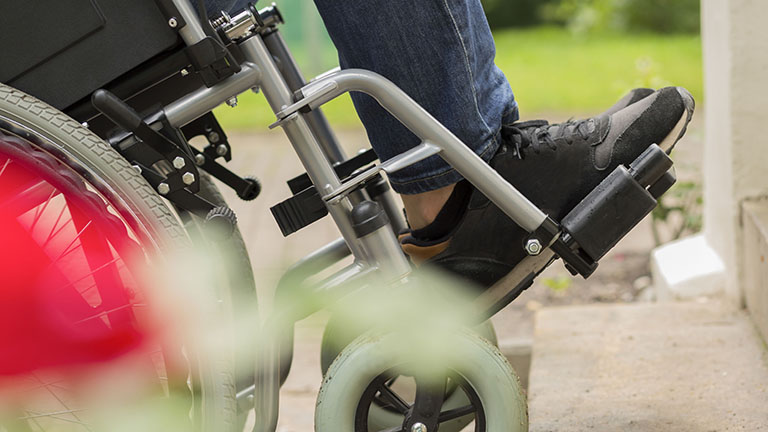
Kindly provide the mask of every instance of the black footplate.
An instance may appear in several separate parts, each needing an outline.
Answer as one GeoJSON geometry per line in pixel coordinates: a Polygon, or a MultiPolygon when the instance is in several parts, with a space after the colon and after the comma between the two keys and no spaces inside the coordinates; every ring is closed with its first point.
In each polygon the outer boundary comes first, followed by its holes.
{"type": "Polygon", "coordinates": [[[645,217],[656,207],[658,198],[674,184],[676,179],[672,166],[673,162],[661,148],[654,144],[639,156],[629,167],[619,166],[605,179],[560,222],[565,236],[569,236],[572,250],[576,246],[594,262],[599,260],[645,217]]]}
{"type": "MultiPolygon", "coordinates": [[[[288,181],[289,188],[294,195],[290,198],[272,207],[271,211],[283,235],[287,236],[313,223],[328,214],[325,204],[313,185],[308,175],[305,173],[288,181]]],[[[361,168],[370,164],[375,161],[378,156],[370,149],[334,166],[334,170],[340,179],[345,179],[361,168]]],[[[381,177],[378,176],[361,185],[366,188],[371,198],[389,190],[388,184],[384,182],[386,188],[381,188],[381,177]]]]}

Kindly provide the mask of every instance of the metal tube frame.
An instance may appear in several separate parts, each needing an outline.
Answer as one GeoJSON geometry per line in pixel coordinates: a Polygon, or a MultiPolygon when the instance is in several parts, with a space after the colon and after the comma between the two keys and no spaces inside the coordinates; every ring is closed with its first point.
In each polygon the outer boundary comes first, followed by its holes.
{"type": "MultiPolygon", "coordinates": [[[[348,280],[357,280],[359,276],[388,270],[387,279],[407,278],[411,266],[398,244],[391,226],[404,227],[404,221],[393,220],[390,227],[360,240],[355,234],[350,217],[353,206],[368,195],[359,186],[382,171],[392,173],[437,153],[523,228],[530,232],[536,231],[547,219],[546,215],[404,92],[387,79],[372,72],[357,69],[334,71],[322,75],[305,84],[279,33],[250,31],[237,43],[245,59],[240,72],[210,88],[202,88],[166,106],[163,113],[172,126],[181,127],[234,96],[250,89],[261,89],[277,118],[275,125],[282,127],[342,235],[346,248],[338,241],[310,256],[303,262],[308,265],[328,259],[334,261],[349,250],[354,257],[354,264],[319,284],[317,288],[334,296],[348,280]],[[345,157],[319,106],[349,91],[360,91],[373,97],[405,126],[422,140],[421,145],[357,175],[342,184],[332,166],[345,157]]],[[[276,341],[269,340],[256,361],[256,384],[237,395],[241,405],[248,406],[254,394],[257,413],[254,431],[274,431],[278,414],[279,368],[276,341]]],[[[187,24],[179,32],[189,46],[206,37],[189,0],[172,0],[187,24]]],[[[552,258],[552,253],[548,251],[539,257],[529,257],[508,276],[507,281],[515,282],[541,270],[552,258]]],[[[503,289],[490,290],[472,305],[480,314],[505,294],[503,289]]],[[[400,214],[391,198],[380,199],[390,217],[400,214]]]]}
{"type": "Polygon", "coordinates": [[[206,35],[201,25],[196,11],[191,1],[187,0],[171,0],[179,12],[181,18],[185,21],[185,25],[179,29],[179,34],[187,45],[191,46],[195,44],[206,37],[206,35]]]}

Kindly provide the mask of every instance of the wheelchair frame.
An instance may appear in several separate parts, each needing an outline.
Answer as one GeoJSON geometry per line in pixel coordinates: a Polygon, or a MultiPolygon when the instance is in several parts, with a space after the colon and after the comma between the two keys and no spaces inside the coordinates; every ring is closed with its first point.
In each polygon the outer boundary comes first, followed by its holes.
{"type": "MultiPolygon", "coordinates": [[[[407,225],[383,177],[434,155],[440,156],[514,221],[531,234],[523,246],[529,255],[502,282],[484,291],[468,307],[480,323],[497,312],[533,283],[533,279],[559,256],[572,273],[587,277],[594,271],[603,248],[595,252],[585,237],[551,219],[396,85],[376,73],[358,69],[329,71],[306,84],[276,27],[283,21],[274,5],[259,11],[252,6],[232,17],[224,14],[210,23],[220,41],[226,41],[228,59],[237,59],[237,70],[174,99],[149,116],[138,114],[112,94],[95,92],[92,105],[123,129],[108,139],[119,150],[148,140],[163,146],[155,161],[164,159],[175,168],[167,170],[165,178],[150,175],[150,170],[141,171],[158,192],[186,209],[204,213],[211,208],[193,198],[197,190],[197,165],[218,177],[225,176],[227,185],[239,184],[238,177],[205,158],[230,157],[229,150],[185,153],[186,140],[178,132],[246,90],[262,91],[277,119],[271,127],[283,128],[323,205],[318,213],[301,219],[287,234],[313,222],[328,211],[342,237],[301,260],[286,272],[275,294],[294,288],[296,279],[301,281],[352,254],[353,263],[319,282],[301,288],[316,295],[334,299],[372,275],[391,281],[407,279],[413,269],[394,234],[407,225]],[[345,93],[355,91],[370,95],[422,141],[418,146],[391,159],[370,165],[368,158],[340,176],[340,166],[348,161],[321,111],[322,105],[345,93]]],[[[280,380],[280,339],[271,335],[284,334],[299,317],[293,311],[279,310],[266,321],[264,333],[270,337],[257,354],[254,384],[236,394],[239,408],[246,409],[253,403],[256,411],[256,431],[275,431],[277,423],[280,380]]],[[[189,0],[158,0],[170,26],[176,29],[187,47],[195,47],[210,37],[189,0]]],[[[668,174],[670,167],[656,152],[642,157],[651,161],[642,173],[630,172],[645,190],[665,180],[652,194],[655,198],[671,186],[668,174]]],[[[583,225],[599,202],[594,200],[574,218],[573,227],[583,225]]],[[[609,235],[621,237],[646,214],[639,211],[620,230],[609,235]]],[[[88,117],[76,108],[69,114],[80,119],[88,117]]],[[[190,73],[185,67],[173,73],[184,76],[190,73]]],[[[610,238],[608,249],[619,239],[610,238]]]]}

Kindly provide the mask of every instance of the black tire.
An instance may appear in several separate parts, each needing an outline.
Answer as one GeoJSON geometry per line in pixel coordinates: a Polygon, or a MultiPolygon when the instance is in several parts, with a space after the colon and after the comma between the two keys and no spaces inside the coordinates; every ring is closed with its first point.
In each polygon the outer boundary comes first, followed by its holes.
{"type": "MultiPolygon", "coordinates": [[[[238,316],[246,316],[257,310],[257,295],[253,271],[246,245],[239,228],[236,224],[230,237],[225,240],[213,241],[216,249],[225,263],[230,293],[234,300],[233,312],[238,316]],[[242,310],[248,308],[247,312],[242,310]]],[[[234,328],[236,352],[235,357],[235,383],[237,394],[255,384],[255,373],[252,359],[255,354],[247,349],[237,349],[237,347],[250,347],[253,334],[251,330],[235,323],[234,328]]],[[[219,207],[229,207],[217,185],[207,173],[200,171],[201,178],[199,195],[219,207]]],[[[237,422],[233,430],[242,431],[245,426],[250,409],[238,411],[237,422]]],[[[197,222],[203,224],[202,219],[197,222]]]]}
{"type": "MultiPolygon", "coordinates": [[[[115,150],[86,128],[63,113],[37,99],[4,84],[0,84],[0,131],[21,137],[75,171],[112,206],[135,234],[145,252],[161,259],[166,255],[190,246],[189,237],[177,218],[165,202],[136,171],[115,150]]],[[[229,355],[223,354],[214,358],[188,355],[190,362],[194,363],[192,379],[200,394],[194,412],[199,413],[196,422],[203,430],[233,430],[236,423],[236,411],[233,360],[229,355]]],[[[222,303],[221,310],[231,306],[228,290],[224,289],[216,293],[222,303]]]]}

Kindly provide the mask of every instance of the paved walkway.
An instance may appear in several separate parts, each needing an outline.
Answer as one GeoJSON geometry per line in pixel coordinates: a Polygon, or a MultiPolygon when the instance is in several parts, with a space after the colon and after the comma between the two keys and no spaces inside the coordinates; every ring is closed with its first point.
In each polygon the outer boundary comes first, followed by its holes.
{"type": "Polygon", "coordinates": [[[530,382],[529,403],[531,432],[601,431],[677,431],[696,432],[768,430],[768,352],[749,318],[741,312],[734,312],[716,302],[694,303],[573,306],[540,310],[537,317],[530,382]]]}

